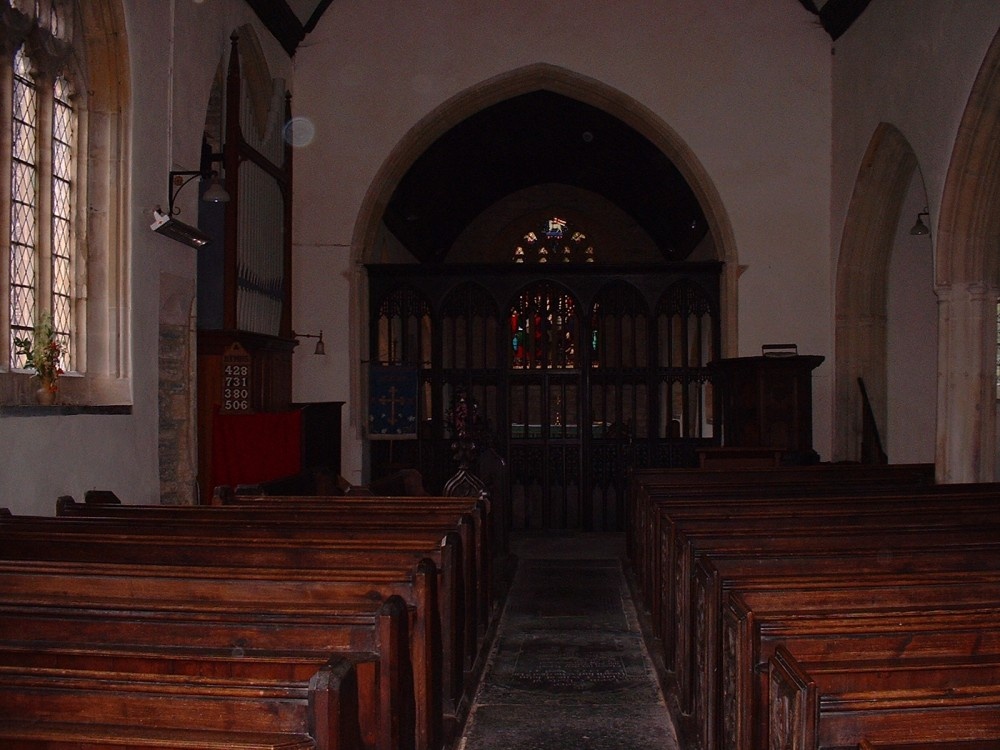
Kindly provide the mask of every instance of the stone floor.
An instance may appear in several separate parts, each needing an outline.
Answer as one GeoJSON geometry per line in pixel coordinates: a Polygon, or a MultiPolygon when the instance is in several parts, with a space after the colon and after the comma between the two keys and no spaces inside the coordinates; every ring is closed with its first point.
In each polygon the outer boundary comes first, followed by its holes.
{"type": "Polygon", "coordinates": [[[517,536],[511,543],[519,562],[482,682],[457,750],[543,750],[569,748],[584,750],[678,750],[676,734],[645,647],[622,566],[623,537],[615,534],[566,534],[554,536],[517,536]]]}

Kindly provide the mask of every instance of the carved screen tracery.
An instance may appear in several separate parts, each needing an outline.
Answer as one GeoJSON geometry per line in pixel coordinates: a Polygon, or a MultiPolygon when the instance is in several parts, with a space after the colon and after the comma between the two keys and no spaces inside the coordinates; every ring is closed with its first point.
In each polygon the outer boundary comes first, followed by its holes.
{"type": "Polygon", "coordinates": [[[512,263],[505,266],[368,266],[371,289],[372,361],[419,367],[421,388],[419,440],[402,441],[369,440],[373,476],[406,466],[418,467],[430,492],[440,488],[456,470],[447,414],[460,388],[474,401],[508,467],[509,509],[513,529],[621,529],[629,467],[697,465],[697,448],[712,443],[710,361],[718,357],[718,264],[609,269],[585,263],[536,266],[512,263]]]}
{"type": "Polygon", "coordinates": [[[692,283],[682,281],[671,286],[663,295],[657,308],[657,363],[661,377],[659,387],[659,437],[712,437],[713,423],[711,379],[706,366],[716,355],[714,307],[707,295],[692,283]]]}
{"type": "MultiPolygon", "coordinates": [[[[468,282],[459,285],[446,296],[441,311],[441,372],[440,405],[446,412],[455,402],[459,391],[464,391],[476,405],[485,435],[481,439],[495,442],[498,422],[501,375],[499,342],[502,330],[498,308],[492,296],[486,288],[474,282],[468,282]]],[[[444,436],[452,440],[455,436],[449,433],[444,436]]]]}

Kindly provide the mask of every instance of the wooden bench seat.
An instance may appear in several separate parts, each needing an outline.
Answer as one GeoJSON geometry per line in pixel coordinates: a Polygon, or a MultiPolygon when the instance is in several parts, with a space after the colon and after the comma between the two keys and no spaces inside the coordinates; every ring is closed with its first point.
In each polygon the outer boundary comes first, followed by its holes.
{"type": "Polygon", "coordinates": [[[751,536],[776,538],[785,533],[830,538],[834,527],[869,525],[887,521],[905,521],[914,526],[919,519],[938,526],[971,523],[970,513],[988,519],[997,514],[997,495],[980,490],[942,489],[926,495],[905,493],[854,495],[821,495],[765,496],[749,499],[724,497],[707,502],[700,500],[676,499],[663,507],[656,544],[654,585],[657,595],[647,605],[652,614],[654,630],[664,641],[668,658],[673,659],[673,643],[669,625],[676,613],[680,594],[676,591],[678,584],[686,587],[698,547],[687,548],[676,540],[681,533],[686,542],[703,537],[751,536]]]}
{"type": "MultiPolygon", "coordinates": [[[[934,486],[931,471],[903,469],[898,483],[881,466],[855,473],[826,469],[807,476],[807,469],[788,472],[783,469],[706,473],[700,470],[634,478],[630,487],[628,545],[641,595],[662,640],[668,670],[666,686],[689,715],[680,715],[682,738],[698,749],[810,748],[768,734],[768,661],[777,648],[786,647],[801,661],[830,678],[832,660],[856,659],[875,669],[904,659],[938,660],[938,675],[953,674],[959,683],[969,660],[998,658],[1000,636],[992,636],[1000,611],[1000,485],[934,486]]],[[[905,738],[875,731],[877,722],[839,748],[905,738]]],[[[906,725],[899,717],[901,705],[889,700],[865,716],[884,715],[886,726],[906,725]]],[[[981,712],[982,733],[964,737],[989,738],[988,711],[981,712]]],[[[919,739],[932,743],[956,740],[943,732],[919,739]]],[[[928,692],[941,687],[927,679],[922,685],[928,692]]]]}
{"type": "Polygon", "coordinates": [[[626,544],[628,557],[639,568],[642,555],[652,549],[646,546],[643,529],[648,527],[648,495],[678,494],[692,488],[713,487],[718,490],[736,491],[757,486],[776,486],[794,484],[805,487],[818,487],[849,483],[858,486],[875,486],[882,484],[899,488],[934,484],[934,464],[902,464],[878,465],[826,463],[808,466],[744,469],[668,469],[656,468],[635,470],[631,473],[626,500],[626,544]]]}
{"type": "MultiPolygon", "coordinates": [[[[825,550],[812,553],[786,552],[769,547],[757,554],[714,553],[699,556],[695,566],[692,600],[687,607],[692,621],[677,626],[688,628],[689,634],[683,639],[689,651],[679,657],[674,667],[677,702],[689,712],[699,734],[706,737],[706,746],[711,746],[718,734],[719,696],[706,676],[718,673],[722,646],[721,612],[726,592],[761,587],[772,588],[778,586],[792,588],[817,584],[840,585],[845,581],[862,581],[870,583],[899,581],[903,583],[916,576],[942,578],[951,577],[959,583],[965,580],[969,571],[1000,570],[1000,542],[990,548],[918,549],[902,554],[886,554],[884,550],[851,551],[847,554],[825,550]]],[[[890,641],[898,654],[906,651],[896,638],[890,641]]]]}
{"type": "Polygon", "coordinates": [[[471,513],[473,520],[476,565],[478,570],[482,595],[479,599],[477,618],[484,629],[491,618],[495,597],[492,572],[494,555],[503,553],[493,535],[492,501],[484,491],[478,498],[418,495],[413,496],[357,495],[296,495],[254,494],[247,491],[230,492],[218,487],[213,499],[217,505],[243,507],[322,509],[346,510],[361,517],[369,516],[373,511],[380,513],[388,512],[405,513],[436,511],[471,513]]]}
{"type": "Polygon", "coordinates": [[[80,503],[68,495],[57,499],[56,512],[57,517],[91,517],[156,520],[164,522],[187,520],[220,519],[230,526],[244,522],[268,522],[274,524],[316,526],[320,521],[316,514],[322,514],[323,525],[328,528],[392,530],[440,529],[442,524],[456,528],[462,539],[465,587],[471,609],[466,619],[466,635],[470,642],[480,641],[488,628],[486,619],[493,611],[490,597],[494,587],[490,583],[492,567],[489,557],[489,520],[482,516],[487,508],[481,500],[466,498],[455,508],[455,498],[445,498],[449,507],[442,508],[416,503],[394,504],[383,498],[358,498],[365,506],[330,507],[308,503],[297,506],[293,503],[272,504],[259,507],[233,506],[180,506],[80,503]]]}
{"type": "MultiPolygon", "coordinates": [[[[425,681],[417,676],[427,658],[410,650],[420,640],[408,637],[408,610],[401,597],[372,598],[369,588],[280,571],[216,568],[198,573],[162,566],[4,561],[0,565],[0,638],[6,646],[31,642],[40,650],[72,644],[78,651],[108,655],[110,644],[134,649],[140,645],[151,659],[166,649],[176,649],[195,658],[194,649],[261,654],[305,655],[321,664],[333,654],[378,653],[379,669],[368,671],[377,681],[378,718],[377,735],[379,747],[396,747],[415,735],[417,747],[437,747],[441,735],[439,713],[433,693],[419,689],[425,681]]],[[[418,574],[421,588],[429,589],[435,573],[427,564],[418,574]]]]}
{"type": "Polygon", "coordinates": [[[987,549],[993,545],[989,530],[1000,530],[1000,509],[993,498],[972,498],[956,495],[937,503],[912,503],[915,507],[904,513],[897,507],[870,504],[863,508],[850,503],[824,503],[820,512],[812,513],[787,505],[778,512],[765,511],[762,515],[747,507],[721,518],[679,513],[672,517],[663,539],[663,578],[658,632],[670,648],[676,643],[679,651],[687,645],[681,642],[690,621],[696,575],[695,568],[698,556],[717,554],[765,555],[773,551],[793,555],[844,554],[882,551],[884,555],[911,550],[964,548],[978,540],[980,548],[987,549]]]}
{"type": "MultiPolygon", "coordinates": [[[[868,586],[858,582],[837,588],[753,591],[729,591],[724,612],[722,656],[719,675],[706,675],[711,689],[721,694],[721,747],[752,750],[760,745],[759,733],[766,730],[766,708],[768,704],[766,665],[785,635],[801,623],[806,623],[829,639],[848,631],[849,622],[866,616],[872,633],[886,627],[899,632],[926,627],[932,616],[949,616],[958,627],[964,628],[984,615],[995,622],[1000,613],[1000,581],[974,581],[961,585],[950,583],[921,583],[868,586]]],[[[944,630],[946,620],[938,626],[944,630]]]]}
{"type": "Polygon", "coordinates": [[[407,613],[403,601],[370,602],[301,620],[288,616],[268,620],[249,612],[177,612],[162,608],[102,609],[102,603],[73,599],[63,604],[11,603],[18,596],[4,597],[0,618],[0,745],[40,737],[36,730],[43,724],[49,747],[77,747],[84,722],[91,726],[84,734],[94,743],[101,732],[119,748],[126,737],[142,748],[168,730],[176,747],[225,747],[240,730],[242,739],[233,747],[254,747],[277,736],[284,725],[284,742],[295,743],[308,736],[314,748],[357,747],[364,736],[368,747],[413,746],[413,721],[390,721],[386,715],[413,716],[412,686],[409,681],[384,679],[385,670],[408,662],[407,613]],[[270,723],[271,715],[284,724],[270,723]]]}
{"type": "Polygon", "coordinates": [[[855,746],[868,737],[897,741],[929,736],[954,741],[985,740],[1000,735],[1000,656],[993,654],[940,659],[928,658],[800,661],[786,648],[778,647],[769,662],[769,684],[768,739],[770,747],[818,748],[855,746]]]}
{"type": "MultiPolygon", "coordinates": [[[[677,477],[666,471],[667,477],[648,484],[635,483],[631,490],[638,518],[628,530],[628,536],[636,540],[627,546],[645,597],[649,597],[659,582],[650,578],[656,571],[661,518],[667,508],[677,507],[678,502],[685,504],[696,503],[704,509],[726,500],[753,502],[759,499],[768,500],[780,497],[833,497],[904,494],[915,495],[937,493],[941,486],[933,484],[924,473],[903,465],[884,471],[863,471],[857,467],[811,467],[733,472],[705,472],[700,483],[696,471],[677,477]]],[[[980,485],[967,485],[975,492],[980,485]]],[[[1000,485],[993,485],[999,493],[1000,485]]]]}
{"type": "Polygon", "coordinates": [[[866,488],[864,492],[856,491],[845,493],[841,487],[806,488],[796,485],[793,492],[783,493],[789,486],[773,492],[764,488],[757,488],[751,493],[726,494],[656,499],[654,534],[647,543],[655,548],[646,556],[648,567],[645,575],[649,581],[649,596],[644,602],[651,612],[658,636],[670,638],[659,631],[664,616],[672,616],[674,604],[672,587],[675,576],[671,568],[675,564],[674,541],[677,525],[684,521],[689,528],[699,521],[721,528],[750,528],[745,519],[756,518],[774,526],[780,518],[816,519],[813,526],[817,529],[831,522],[844,523],[854,518],[906,511],[907,518],[921,512],[935,521],[938,515],[947,517],[965,509],[988,513],[997,507],[1000,485],[990,485],[922,487],[915,490],[902,490],[890,487],[866,488]]]}
{"type": "Polygon", "coordinates": [[[164,523],[144,520],[55,518],[23,516],[0,517],[0,558],[75,561],[117,560],[121,563],[189,565],[199,569],[240,561],[243,566],[315,571],[330,570],[332,578],[375,581],[380,569],[395,569],[394,580],[403,580],[419,561],[426,558],[434,562],[438,577],[436,594],[437,618],[425,624],[424,614],[418,611],[421,627],[414,632],[428,632],[432,641],[441,645],[441,689],[444,711],[454,718],[471,687],[466,684],[465,673],[471,670],[477,642],[466,643],[465,619],[468,607],[458,563],[461,556],[460,542],[454,532],[428,531],[395,532],[386,531],[356,532],[345,538],[320,526],[272,524],[244,524],[235,528],[215,522],[164,523]]]}
{"type": "MultiPolygon", "coordinates": [[[[678,564],[677,606],[673,632],[676,643],[673,684],[681,710],[691,713],[698,730],[712,737],[721,698],[716,676],[724,645],[721,614],[726,590],[817,589],[885,584],[913,585],[922,582],[945,582],[957,586],[976,580],[993,580],[1000,570],[1000,550],[995,527],[938,530],[928,537],[926,527],[918,521],[911,527],[900,521],[901,526],[842,527],[830,536],[818,536],[812,529],[761,531],[759,535],[704,537],[697,540],[700,547],[694,572],[688,579],[687,564],[678,564]],[[765,567],[755,566],[756,555],[781,555],[765,567]],[[721,556],[730,555],[728,566],[721,556]],[[719,557],[718,569],[712,564],[719,557]]],[[[690,546],[684,547],[683,532],[679,546],[688,561],[696,557],[690,546]]]]}
{"type": "Polygon", "coordinates": [[[133,725],[109,727],[83,723],[56,722],[43,724],[35,721],[11,720],[0,727],[0,739],[4,740],[4,750],[121,750],[122,746],[139,750],[281,750],[314,750],[317,746],[309,735],[295,736],[275,733],[217,732],[194,729],[171,730],[167,729],[137,727],[133,725]]]}
{"type": "MultiPolygon", "coordinates": [[[[84,741],[90,746],[113,738],[115,745],[190,748],[223,747],[239,748],[284,747],[353,749],[362,746],[352,661],[340,656],[317,669],[315,664],[303,664],[311,676],[290,675],[283,679],[262,674],[253,679],[225,679],[119,669],[103,670],[87,665],[75,668],[62,663],[57,667],[0,664],[0,744],[46,741],[46,747],[77,747],[84,741]],[[355,716],[344,715],[350,707],[355,716]]],[[[86,658],[76,655],[75,661],[86,662],[86,658]]]]}
{"type": "Polygon", "coordinates": [[[659,619],[654,619],[654,630],[662,639],[667,663],[675,666],[689,654],[691,613],[695,583],[694,570],[697,557],[704,554],[765,554],[772,549],[787,554],[815,554],[825,552],[844,554],[885,551],[901,554],[908,550],[963,548],[976,542],[987,547],[993,546],[1000,518],[992,497],[974,497],[969,500],[970,507],[963,513],[963,495],[952,495],[924,503],[897,498],[885,506],[872,502],[822,500],[820,509],[810,513],[806,500],[769,505],[762,514],[752,507],[733,508],[721,518],[679,512],[670,518],[661,540],[662,552],[659,619]],[[921,509],[902,512],[902,508],[914,505],[921,509]]]}
{"type": "MultiPolygon", "coordinates": [[[[371,547],[382,546],[377,538],[404,540],[422,531],[432,536],[453,529],[460,539],[461,594],[464,653],[468,658],[464,665],[466,673],[471,671],[488,628],[480,613],[491,611],[488,601],[490,566],[481,559],[489,545],[483,538],[483,527],[479,502],[464,498],[468,506],[443,510],[410,505],[401,508],[377,502],[365,509],[332,508],[284,505],[255,508],[242,507],[133,505],[87,505],[67,496],[57,500],[57,517],[78,519],[88,518],[115,519],[130,523],[141,520],[173,525],[196,521],[214,521],[225,535],[267,533],[286,535],[291,533],[308,534],[307,528],[318,534],[365,540],[371,547]]],[[[446,596],[449,590],[442,583],[442,590],[446,596]]]]}
{"type": "Polygon", "coordinates": [[[863,739],[858,745],[858,750],[996,750],[1000,745],[1000,732],[986,740],[938,740],[889,742],[874,740],[867,738],[863,739]]]}

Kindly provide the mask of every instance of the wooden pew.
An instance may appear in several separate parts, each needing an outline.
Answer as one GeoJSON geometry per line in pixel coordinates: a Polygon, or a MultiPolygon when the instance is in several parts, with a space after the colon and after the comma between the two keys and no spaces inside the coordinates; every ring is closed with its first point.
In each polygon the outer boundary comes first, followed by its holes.
{"type": "Polygon", "coordinates": [[[866,738],[858,745],[858,750],[996,750],[1000,745],[1000,734],[987,740],[974,740],[970,741],[958,740],[954,741],[944,740],[890,742],[877,741],[866,738]]]}
{"type": "Polygon", "coordinates": [[[895,487],[930,485],[934,484],[934,468],[932,464],[900,464],[880,465],[825,463],[819,465],[735,470],[727,469],[666,469],[658,468],[634,470],[630,475],[626,506],[626,538],[627,554],[638,571],[644,569],[643,554],[652,551],[645,533],[650,528],[646,496],[652,494],[662,496],[675,495],[693,488],[712,487],[716,490],[728,489],[738,491],[756,486],[775,486],[785,484],[816,487],[835,483],[888,484],[895,487]]]}
{"type": "Polygon", "coordinates": [[[805,470],[789,470],[731,472],[731,477],[717,472],[704,472],[710,481],[698,482],[696,474],[672,478],[671,482],[643,484],[633,488],[641,508],[642,521],[634,532],[639,537],[634,545],[635,555],[631,558],[646,604],[654,609],[658,604],[652,595],[660,586],[661,557],[658,542],[661,537],[664,515],[679,502],[709,508],[722,499],[752,501],[758,498],[835,496],[867,494],[932,493],[937,492],[936,485],[921,479],[921,472],[903,472],[901,466],[899,472],[848,471],[842,466],[843,470],[832,470],[803,475],[805,470]],[[905,481],[894,481],[899,473],[905,481]]]}
{"type": "Polygon", "coordinates": [[[785,637],[801,623],[824,633],[828,644],[848,631],[851,622],[867,616],[870,632],[885,632],[886,627],[900,633],[927,626],[932,621],[943,631],[949,622],[966,629],[971,621],[981,626],[984,613],[993,623],[1000,614],[1000,579],[966,581],[957,586],[954,581],[879,585],[868,587],[849,586],[778,591],[729,591],[724,615],[722,660],[719,680],[722,696],[722,728],[721,747],[749,750],[766,745],[766,708],[768,704],[766,664],[785,637]]]}
{"type": "Polygon", "coordinates": [[[889,659],[837,660],[800,662],[787,648],[778,647],[769,662],[770,704],[768,714],[770,747],[793,748],[853,747],[874,736],[885,742],[926,738],[953,741],[982,741],[1000,736],[1000,657],[996,654],[936,659],[889,659]]]}
{"type": "MultiPolygon", "coordinates": [[[[860,500],[853,498],[827,498],[814,502],[809,498],[786,499],[755,506],[745,504],[716,508],[720,517],[700,509],[689,512],[673,511],[666,520],[661,541],[663,556],[661,619],[658,630],[667,644],[677,643],[679,652],[688,644],[680,642],[688,635],[684,630],[691,621],[696,558],[700,555],[722,552],[752,555],[780,549],[788,553],[806,554],[827,551],[862,551],[883,548],[881,533],[911,530],[924,534],[937,530],[943,532],[972,528],[982,530],[1000,525],[1000,508],[994,495],[967,494],[958,490],[951,494],[938,493],[934,497],[898,496],[873,496],[860,500]]],[[[922,539],[909,543],[901,539],[902,549],[921,549],[932,543],[922,539]]],[[[949,545],[964,544],[965,537],[960,537],[953,541],[949,545]]]]}
{"type": "Polygon", "coordinates": [[[168,521],[182,519],[222,518],[231,523],[257,520],[278,523],[316,523],[315,513],[322,511],[324,519],[331,525],[385,529],[401,526],[407,530],[421,528],[439,528],[440,524],[457,524],[463,547],[463,581],[469,604],[464,622],[466,643],[479,643],[488,629],[482,613],[492,611],[488,598],[493,587],[489,583],[492,567],[488,559],[490,522],[482,516],[490,510],[481,498],[438,498],[422,497],[415,503],[396,498],[355,498],[352,505],[336,505],[308,500],[286,503],[272,503],[249,507],[242,505],[203,506],[123,505],[92,505],[76,502],[72,497],[64,496],[57,499],[56,514],[60,517],[106,517],[168,521]],[[398,518],[405,513],[405,521],[398,518]]]}
{"type": "MultiPolygon", "coordinates": [[[[179,633],[181,637],[167,642],[169,647],[211,644],[220,649],[264,649],[280,653],[308,650],[320,661],[339,649],[352,654],[358,647],[375,652],[385,650],[378,673],[382,685],[379,733],[381,747],[395,747],[413,734],[412,709],[396,700],[387,704],[385,699],[394,694],[410,696],[410,705],[419,682],[410,677],[420,657],[411,652],[406,637],[407,617],[402,606],[395,620],[405,639],[400,645],[390,633],[375,630],[372,614],[382,605],[361,587],[346,591],[343,585],[304,579],[290,580],[286,571],[248,576],[235,569],[218,570],[229,577],[224,582],[212,577],[217,571],[196,576],[163,566],[129,566],[123,576],[115,565],[32,563],[4,563],[0,579],[3,601],[59,609],[61,638],[50,638],[42,643],[74,642],[75,629],[89,629],[81,620],[94,608],[114,611],[116,623],[112,629],[101,629],[95,642],[102,645],[126,634],[136,637],[137,619],[158,616],[155,626],[143,628],[140,640],[161,647],[170,634],[179,633]],[[405,661],[391,654],[406,655],[405,661]]],[[[435,726],[426,727],[428,718],[417,705],[417,747],[436,747],[438,734],[435,726]],[[428,731],[435,733],[421,742],[428,731]]],[[[31,630],[24,629],[26,615],[22,612],[9,623],[15,639],[25,632],[45,632],[37,617],[31,621],[31,630]]],[[[418,574],[425,583],[432,578],[432,571],[425,569],[418,574]]]]}
{"type": "MultiPolygon", "coordinates": [[[[461,568],[464,611],[462,638],[467,645],[465,654],[474,656],[486,630],[479,614],[488,608],[484,592],[489,590],[489,566],[482,563],[489,547],[485,537],[482,500],[444,498],[440,506],[401,502],[402,498],[354,498],[349,505],[332,505],[305,500],[301,502],[273,503],[265,505],[206,506],[118,505],[97,507],[79,503],[67,496],[59,498],[56,509],[58,517],[89,517],[154,520],[169,523],[180,521],[211,519],[221,520],[230,525],[257,522],[284,527],[304,524],[317,529],[317,514],[321,512],[324,530],[361,535],[361,529],[390,532],[395,529],[404,537],[421,529],[431,532],[454,526],[461,542],[461,568]]],[[[465,671],[473,669],[470,661],[465,671]]]]}
{"type": "MultiPolygon", "coordinates": [[[[865,528],[889,528],[894,524],[922,528],[967,527],[973,522],[965,512],[976,514],[975,525],[982,526],[982,519],[994,516],[995,494],[977,489],[969,491],[963,487],[950,490],[943,488],[923,494],[867,494],[863,496],[822,496],[815,498],[803,495],[744,499],[721,498],[708,507],[699,500],[687,502],[679,500],[665,511],[659,540],[661,564],[658,619],[654,617],[654,630],[662,639],[667,663],[673,666],[687,653],[687,643],[677,643],[689,635],[684,630],[690,621],[694,563],[696,555],[714,551],[766,551],[781,538],[796,538],[797,542],[787,541],[785,549],[803,552],[819,551],[829,544],[832,551],[858,546],[865,537],[868,549],[880,546],[879,532],[866,532],[865,528]]],[[[910,549],[921,549],[927,542],[920,541],[906,545],[910,549]]]]}
{"type": "MultiPolygon", "coordinates": [[[[684,496],[677,498],[668,496],[664,505],[670,508],[661,515],[668,523],[685,511],[695,517],[701,516],[713,522],[716,515],[724,518],[717,523],[720,529],[743,524],[748,517],[740,513],[746,504],[762,503],[773,504],[772,515],[777,517],[791,513],[801,515],[804,507],[808,513],[814,513],[812,505],[824,503],[811,497],[807,487],[797,487],[793,489],[791,484],[781,486],[777,493],[772,487],[760,488],[728,485],[721,491],[718,483],[708,488],[698,488],[693,491],[686,491],[684,496]],[[774,498],[767,498],[767,494],[786,494],[784,509],[774,498]],[[687,509],[679,514],[675,509],[679,507],[687,509]]],[[[821,546],[827,543],[828,537],[817,539],[815,528],[823,524],[814,515],[812,531],[801,531],[806,545],[821,546]]],[[[687,571],[680,572],[680,568],[663,577],[666,582],[664,588],[669,589],[669,582],[681,586],[690,574],[690,563],[687,571]]],[[[992,497],[976,500],[982,508],[992,508],[996,494],[996,487],[975,487],[973,492],[982,495],[992,492],[992,497]]],[[[865,491],[866,498],[861,500],[862,507],[866,504],[870,507],[882,503],[883,498],[870,496],[885,492],[886,488],[876,484],[871,492],[865,491]]],[[[685,596],[679,600],[681,606],[697,612],[705,608],[704,600],[685,596]]],[[[887,504],[902,503],[896,507],[908,507],[915,504],[919,505],[925,501],[915,501],[911,496],[897,499],[887,498],[887,504]]],[[[774,530],[759,530],[760,549],[766,549],[774,530]]],[[[702,656],[701,663],[693,662],[692,667],[697,667],[696,674],[712,673],[712,667],[705,665],[702,656]]],[[[916,488],[917,493],[936,495],[943,492],[937,488],[920,486],[916,488]]],[[[690,637],[696,645],[712,640],[697,633],[690,637]]],[[[843,505],[850,500],[842,498],[828,498],[832,506],[843,505]]],[[[655,547],[657,554],[670,547],[669,541],[655,547]]],[[[935,513],[948,515],[951,508],[946,505],[939,508],[935,513]]],[[[954,544],[961,545],[968,543],[964,531],[954,544]]],[[[664,607],[666,621],[670,620],[669,615],[674,613],[673,608],[664,607]]],[[[838,516],[842,510],[820,510],[819,514],[832,512],[838,516]]],[[[928,544],[928,537],[924,536],[917,546],[928,544]]],[[[681,624],[685,615],[679,614],[675,621],[681,624]]],[[[947,488],[943,494],[955,492],[955,488],[947,488]]],[[[898,488],[889,487],[888,492],[899,492],[898,488]]],[[[959,569],[965,565],[960,561],[954,564],[959,569]]],[[[929,503],[940,503],[943,499],[939,498],[929,503]]],[[[720,539],[726,535],[719,530],[720,539]]],[[[858,575],[856,571],[847,575],[858,575]]],[[[707,559],[711,562],[711,552],[707,559]]],[[[972,555],[966,555],[967,561],[972,555]]],[[[760,513],[759,507],[755,512],[760,513]]]]}
{"type": "MultiPolygon", "coordinates": [[[[719,739],[721,714],[719,685],[709,677],[719,673],[722,645],[721,613],[726,591],[759,587],[787,586],[791,588],[823,581],[830,583],[862,580],[866,583],[893,581],[903,582],[916,575],[964,578],[967,571],[979,569],[1000,570],[1000,542],[987,548],[957,546],[953,549],[920,549],[909,551],[904,555],[886,554],[885,550],[859,551],[846,554],[825,550],[808,553],[769,549],[760,554],[716,553],[699,556],[695,568],[693,593],[690,608],[692,615],[687,658],[678,668],[677,688],[679,705],[687,700],[695,733],[704,738],[704,747],[714,747],[719,739]],[[688,696],[681,695],[681,683],[687,683],[688,696]]],[[[889,643],[899,654],[906,648],[893,638],[889,643]]]]}
{"type": "Polygon", "coordinates": [[[484,525],[480,513],[483,505],[476,499],[464,498],[467,507],[447,497],[448,505],[442,508],[407,503],[396,505],[384,498],[363,498],[364,507],[330,507],[293,503],[255,507],[237,506],[87,505],[65,495],[57,500],[57,517],[118,519],[125,522],[141,520],[170,524],[179,522],[211,520],[227,527],[252,524],[262,531],[264,526],[280,529],[282,534],[293,533],[294,529],[303,526],[316,531],[361,539],[369,532],[367,539],[371,545],[377,544],[377,537],[384,535],[387,541],[391,533],[405,538],[422,530],[431,534],[454,529],[460,538],[461,585],[463,610],[461,639],[464,644],[465,671],[470,674],[475,668],[476,656],[485,652],[483,645],[487,627],[480,625],[479,613],[486,608],[484,591],[491,589],[482,577],[489,574],[489,567],[480,561],[489,545],[482,537],[484,525]]]}
{"type": "MultiPolygon", "coordinates": [[[[646,544],[654,547],[645,558],[649,595],[644,597],[644,602],[651,613],[658,636],[668,638],[659,630],[661,619],[673,612],[671,567],[674,561],[671,552],[673,525],[681,518],[727,519],[748,512],[761,516],[771,510],[774,514],[823,515],[838,515],[849,512],[877,511],[881,507],[914,507],[921,505],[936,506],[958,493],[979,496],[982,507],[988,507],[995,497],[1000,497],[1000,485],[921,485],[902,488],[881,482],[871,484],[866,480],[809,485],[783,483],[775,485],[734,486],[723,489],[690,488],[677,495],[650,495],[651,513],[651,535],[646,544]]],[[[673,645],[667,642],[668,652],[673,645]]]]}
{"type": "Polygon", "coordinates": [[[247,489],[235,492],[220,486],[213,495],[214,504],[228,506],[251,507],[293,507],[307,509],[344,509],[364,516],[373,511],[394,511],[404,513],[435,510],[442,511],[469,512],[473,517],[475,562],[480,583],[477,611],[480,633],[487,627],[493,615],[495,593],[493,583],[493,556],[502,552],[493,538],[494,525],[492,503],[487,493],[482,493],[478,498],[417,495],[412,496],[364,495],[280,495],[269,493],[252,493],[247,489]]]}
{"type": "Polygon", "coordinates": [[[992,558],[994,570],[998,569],[997,521],[992,511],[977,512],[963,520],[957,509],[959,502],[952,498],[953,514],[947,523],[933,523],[913,513],[900,520],[891,510],[887,516],[874,506],[868,514],[823,519],[823,533],[816,532],[817,519],[790,519],[780,515],[755,518],[747,514],[729,519],[699,519],[692,530],[680,521],[677,534],[676,603],[673,636],[676,645],[673,667],[678,704],[709,742],[715,734],[719,687],[710,678],[717,673],[722,640],[720,623],[723,591],[728,588],[821,585],[858,581],[860,576],[903,579],[923,556],[925,576],[958,575],[985,566],[992,558]],[[777,555],[766,568],[759,565],[758,556],[777,555]],[[898,557],[891,566],[879,559],[888,552],[898,557]],[[718,555],[729,555],[729,561],[712,566],[718,555]],[[981,543],[973,550],[967,549],[977,534],[981,543]],[[864,566],[858,556],[866,556],[869,565],[864,566]],[[936,530],[940,533],[932,539],[926,535],[936,530]]]}
{"type": "Polygon", "coordinates": [[[354,531],[345,539],[318,523],[310,525],[244,523],[234,527],[213,520],[179,522],[90,518],[50,518],[11,516],[0,519],[0,558],[10,559],[94,562],[111,559],[123,564],[188,566],[194,570],[208,571],[240,561],[250,571],[287,570],[291,576],[301,570],[330,582],[355,583],[361,592],[402,596],[414,609],[413,638],[420,638],[419,653],[434,654],[426,659],[426,668],[416,671],[418,695],[440,695],[432,708],[429,697],[425,698],[426,712],[439,713],[438,703],[453,724],[470,687],[463,684],[461,626],[462,607],[456,606],[455,559],[459,544],[453,533],[429,532],[354,531]],[[412,585],[412,568],[427,557],[435,576],[434,588],[423,602],[412,585]]]}
{"type": "Polygon", "coordinates": [[[300,601],[301,592],[277,579],[265,585],[247,578],[224,581],[159,567],[154,576],[136,566],[30,563],[0,563],[0,738],[12,742],[45,742],[46,748],[104,747],[112,737],[114,746],[194,748],[357,747],[361,731],[371,732],[369,745],[384,749],[414,746],[412,681],[403,678],[410,665],[407,606],[396,596],[381,602],[363,597],[336,605],[319,597],[308,603],[300,601]],[[378,661],[361,676],[365,689],[352,684],[361,674],[357,666],[378,661]]]}

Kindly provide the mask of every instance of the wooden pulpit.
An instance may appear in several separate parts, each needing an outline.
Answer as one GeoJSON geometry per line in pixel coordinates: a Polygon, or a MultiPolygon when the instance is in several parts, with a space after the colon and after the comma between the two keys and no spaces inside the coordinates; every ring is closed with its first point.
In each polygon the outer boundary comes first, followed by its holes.
{"type": "Polygon", "coordinates": [[[750,447],[781,450],[792,463],[816,460],[812,445],[812,371],[825,360],[822,356],[790,354],[719,359],[710,364],[722,418],[722,445],[728,447],[750,447]]]}

